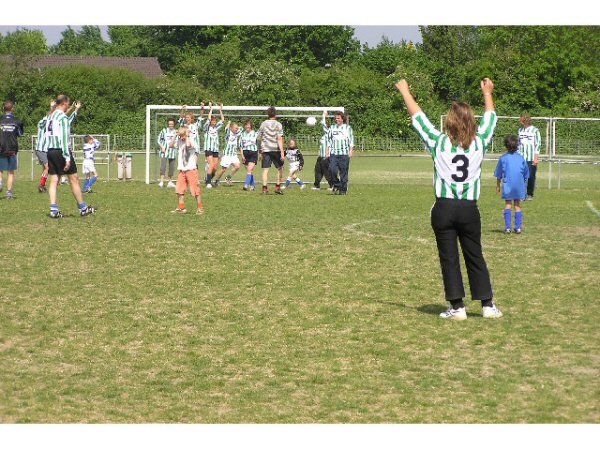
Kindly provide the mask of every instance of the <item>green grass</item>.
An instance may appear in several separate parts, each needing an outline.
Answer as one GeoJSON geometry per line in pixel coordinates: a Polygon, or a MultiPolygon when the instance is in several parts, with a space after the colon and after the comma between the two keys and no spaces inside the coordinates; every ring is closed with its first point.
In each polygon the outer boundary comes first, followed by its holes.
{"type": "MultiPolygon", "coordinates": [[[[48,197],[37,193],[35,182],[18,180],[13,203],[0,194],[2,276],[0,284],[0,422],[9,423],[164,423],[434,423],[445,422],[494,423],[597,423],[600,419],[600,302],[600,220],[585,202],[600,210],[600,166],[564,165],[560,190],[547,190],[547,166],[540,167],[536,200],[526,203],[523,235],[502,235],[502,201],[495,195],[494,162],[485,162],[481,206],[484,249],[502,319],[483,320],[479,304],[468,302],[469,319],[464,322],[445,322],[437,316],[445,308],[439,264],[428,212],[433,202],[431,162],[421,158],[390,158],[354,158],[351,167],[351,193],[346,198],[292,187],[284,196],[242,192],[239,185],[204,192],[206,216],[170,214],[177,203],[173,191],[137,183],[99,183],[90,200],[100,208],[96,216],[79,218],[68,188],[60,187],[59,202],[69,217],[57,222],[48,218],[48,197]]],[[[302,178],[310,179],[312,163],[309,159],[302,178]]]]}

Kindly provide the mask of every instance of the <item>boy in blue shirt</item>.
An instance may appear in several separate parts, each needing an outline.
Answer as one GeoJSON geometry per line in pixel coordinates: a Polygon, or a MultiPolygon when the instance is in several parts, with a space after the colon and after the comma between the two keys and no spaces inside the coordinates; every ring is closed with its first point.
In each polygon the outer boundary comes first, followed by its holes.
{"type": "Polygon", "coordinates": [[[521,234],[523,215],[520,202],[526,198],[526,193],[527,181],[529,177],[529,170],[526,162],[522,155],[517,152],[519,142],[517,136],[511,135],[507,135],[504,140],[507,151],[498,161],[494,174],[497,179],[497,194],[501,193],[501,181],[502,183],[502,197],[505,201],[504,215],[505,223],[505,234],[511,234],[511,222],[512,204],[514,201],[515,213],[515,226],[514,230],[516,234],[521,234]]]}

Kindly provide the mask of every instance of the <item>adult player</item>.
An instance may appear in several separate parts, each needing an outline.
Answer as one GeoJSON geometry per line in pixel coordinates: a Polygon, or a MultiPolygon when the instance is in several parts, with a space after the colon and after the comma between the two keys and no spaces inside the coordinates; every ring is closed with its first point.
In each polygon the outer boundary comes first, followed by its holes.
{"type": "Polygon", "coordinates": [[[220,148],[219,131],[224,125],[223,105],[220,103],[220,121],[217,121],[217,118],[213,116],[213,106],[212,102],[209,102],[209,112],[207,121],[204,127],[205,134],[204,137],[204,150],[207,164],[206,171],[206,180],[205,180],[207,189],[211,189],[213,187],[212,180],[216,172],[220,157],[220,148]]]}
{"type": "Polygon", "coordinates": [[[56,106],[55,111],[51,114],[46,123],[45,132],[48,148],[48,161],[50,180],[49,196],[50,198],[50,217],[55,218],[62,218],[63,216],[57,204],[57,188],[59,180],[59,176],[65,175],[68,177],[73,195],[76,200],[81,216],[89,215],[95,212],[96,208],[92,206],[88,206],[83,200],[82,194],[77,173],[77,167],[72,152],[69,147],[70,133],[69,119],[65,113],[68,109],[71,101],[67,95],[59,95],[55,102],[56,106]]]}
{"type": "Polygon", "coordinates": [[[485,106],[485,111],[478,129],[472,108],[464,102],[454,102],[448,112],[445,125],[446,133],[442,133],[433,126],[414,99],[405,79],[395,84],[403,97],[415,128],[430,152],[434,162],[434,181],[436,200],[431,211],[431,224],[435,234],[442,271],[446,299],[451,303],[450,308],[439,316],[446,319],[463,320],[468,318],[463,300],[465,293],[460,268],[458,241],[461,246],[467,269],[472,299],[482,301],[483,318],[497,318],[503,315],[493,302],[493,293],[489,273],[482,252],[480,214],[477,205],[481,181],[481,166],[485,152],[491,142],[497,121],[492,94],[495,85],[486,77],[481,83],[485,106]]]}
{"type": "Polygon", "coordinates": [[[335,113],[335,123],[329,127],[328,134],[328,150],[326,153],[330,160],[329,168],[331,180],[333,185],[332,194],[346,195],[348,190],[348,179],[350,158],[353,156],[354,142],[354,136],[352,128],[346,121],[346,115],[339,111],[335,113]]]}
{"type": "Polygon", "coordinates": [[[323,111],[323,115],[321,123],[323,128],[323,134],[320,140],[319,150],[319,154],[316,160],[314,171],[315,171],[315,178],[313,190],[320,190],[320,184],[323,177],[325,177],[328,183],[330,191],[333,187],[329,169],[330,160],[327,154],[329,127],[326,120],[327,115],[327,111],[323,111]]]}
{"type": "MultiPolygon", "coordinates": [[[[69,108],[65,113],[68,117],[68,121],[71,133],[73,130],[74,123],[77,118],[78,113],[82,106],[81,102],[75,101],[69,108]]],[[[67,184],[69,183],[68,179],[69,178],[65,175],[61,177],[61,184],[67,184]]],[[[72,152],[74,149],[70,147],[72,143],[72,139],[69,139],[69,148],[72,152]]]]}
{"type": "MultiPolygon", "coordinates": [[[[168,188],[175,188],[175,184],[173,183],[173,179],[178,151],[177,147],[172,147],[175,138],[177,137],[176,122],[174,118],[169,118],[167,121],[167,127],[162,129],[157,139],[160,150],[160,178],[159,187],[164,187],[164,179],[167,173],[167,163],[168,165],[168,177],[169,181],[167,185],[168,188]]],[[[194,143],[193,137],[191,138],[193,145],[194,143]]]]}
{"type": "Polygon", "coordinates": [[[257,138],[260,144],[260,150],[262,158],[262,194],[268,194],[268,174],[271,164],[275,166],[277,170],[275,194],[283,195],[281,188],[281,183],[283,176],[283,169],[285,156],[284,152],[283,137],[283,128],[281,123],[276,119],[276,108],[272,106],[267,109],[267,115],[268,119],[262,122],[258,131],[257,138]]]}
{"type": "MultiPolygon", "coordinates": [[[[8,170],[7,189],[7,196],[8,200],[12,200],[14,177],[14,172],[17,168],[18,138],[24,134],[24,129],[22,121],[13,115],[14,102],[7,100],[3,106],[4,115],[0,116],[0,174],[8,170]]],[[[0,176],[0,192],[2,189],[0,176]]]]}
{"type": "Polygon", "coordinates": [[[244,125],[244,129],[240,136],[240,155],[243,163],[247,169],[247,173],[243,190],[247,191],[248,189],[255,190],[254,169],[258,161],[257,131],[254,130],[253,123],[251,120],[247,120],[244,125]]]}
{"type": "Polygon", "coordinates": [[[519,153],[521,153],[525,159],[527,163],[529,171],[529,176],[527,184],[527,200],[532,200],[534,195],[535,183],[541,143],[541,136],[538,128],[532,125],[532,120],[530,115],[525,112],[520,116],[520,122],[522,126],[518,131],[519,141],[519,153]]]}

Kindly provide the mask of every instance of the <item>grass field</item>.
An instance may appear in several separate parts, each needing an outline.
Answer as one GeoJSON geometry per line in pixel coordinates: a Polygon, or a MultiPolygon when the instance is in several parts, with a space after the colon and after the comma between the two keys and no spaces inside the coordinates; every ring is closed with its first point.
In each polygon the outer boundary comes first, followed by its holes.
{"type": "MultiPolygon", "coordinates": [[[[171,215],[176,203],[173,191],[138,183],[99,183],[90,199],[100,209],[94,217],[79,218],[68,188],[60,187],[59,204],[72,216],[56,222],[48,218],[48,196],[36,193],[36,182],[18,180],[12,203],[0,194],[2,278],[0,284],[0,422],[7,423],[487,423],[598,423],[600,419],[600,216],[600,165],[563,166],[561,190],[547,190],[547,169],[540,168],[535,201],[525,203],[524,233],[519,236],[502,234],[502,201],[495,195],[494,162],[485,162],[481,206],[484,248],[498,304],[506,316],[498,320],[483,320],[479,303],[467,302],[468,321],[446,322],[437,316],[445,309],[439,264],[428,212],[433,202],[431,162],[423,158],[355,158],[351,165],[351,191],[345,198],[293,187],[282,196],[243,192],[239,185],[204,192],[206,215],[171,215]]],[[[313,160],[308,160],[303,177],[310,180],[313,160]]]]}

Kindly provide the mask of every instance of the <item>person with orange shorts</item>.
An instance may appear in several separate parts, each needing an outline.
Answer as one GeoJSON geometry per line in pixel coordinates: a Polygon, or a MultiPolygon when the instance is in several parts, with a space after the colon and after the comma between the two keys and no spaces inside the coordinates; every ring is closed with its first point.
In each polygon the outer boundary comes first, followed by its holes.
{"type": "Polygon", "coordinates": [[[178,207],[172,211],[174,213],[183,214],[187,212],[184,199],[185,191],[189,188],[190,194],[196,198],[197,204],[197,214],[203,214],[204,210],[201,195],[197,166],[198,158],[195,147],[188,128],[184,127],[179,127],[177,134],[172,140],[171,146],[178,148],[178,169],[179,173],[176,185],[176,191],[178,198],[178,207]]]}

